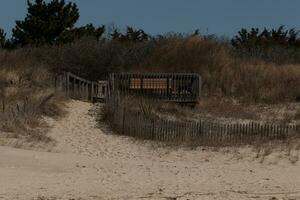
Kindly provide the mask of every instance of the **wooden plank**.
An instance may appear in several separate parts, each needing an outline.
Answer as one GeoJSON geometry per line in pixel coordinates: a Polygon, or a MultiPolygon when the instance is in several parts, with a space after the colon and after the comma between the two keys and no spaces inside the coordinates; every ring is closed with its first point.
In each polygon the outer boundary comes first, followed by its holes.
{"type": "Polygon", "coordinates": [[[245,131],[246,133],[246,128],[245,124],[241,124],[242,131],[241,132],[241,143],[243,143],[248,142],[246,140],[246,136],[245,131]]]}
{"type": "Polygon", "coordinates": [[[161,141],[166,141],[166,130],[167,132],[166,127],[166,119],[163,119],[162,122],[162,133],[161,137],[162,135],[161,141]]]}
{"type": "Polygon", "coordinates": [[[231,124],[226,124],[228,125],[224,125],[226,126],[226,130],[225,143],[229,143],[228,142],[230,139],[231,128],[231,124]]]}
{"type": "Polygon", "coordinates": [[[70,72],[69,71],[70,76],[80,81],[86,82],[90,83],[91,81],[88,80],[80,77],[70,72]]]}
{"type": "Polygon", "coordinates": [[[164,141],[168,141],[169,137],[168,139],[168,120],[166,120],[168,119],[164,120],[165,134],[165,136],[164,141]]]}
{"type": "Polygon", "coordinates": [[[69,98],[70,94],[70,79],[69,72],[67,72],[66,75],[66,89],[67,95],[69,98]]]}
{"type": "Polygon", "coordinates": [[[161,132],[162,132],[161,125],[161,120],[157,120],[157,129],[156,140],[160,140],[161,132]]]}
{"type": "Polygon", "coordinates": [[[233,136],[233,140],[234,144],[237,144],[238,140],[238,124],[234,124],[233,136]]]}
{"type": "Polygon", "coordinates": [[[198,144],[200,140],[201,142],[201,120],[194,123],[196,123],[196,128],[195,141],[196,139],[198,144]]]}
{"type": "Polygon", "coordinates": [[[180,124],[181,126],[180,122],[178,122],[176,123],[177,127],[176,126],[177,130],[176,128],[177,134],[177,139],[176,139],[178,142],[181,141],[181,137],[182,133],[181,134],[181,129],[180,124]]]}

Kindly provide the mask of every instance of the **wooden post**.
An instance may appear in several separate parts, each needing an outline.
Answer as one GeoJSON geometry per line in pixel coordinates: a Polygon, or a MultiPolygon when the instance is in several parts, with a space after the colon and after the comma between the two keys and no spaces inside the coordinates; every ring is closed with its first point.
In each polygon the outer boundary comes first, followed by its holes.
{"type": "Polygon", "coordinates": [[[122,118],[123,116],[122,123],[122,133],[124,136],[125,132],[125,117],[126,109],[126,105],[123,105],[123,113],[121,114],[123,114],[122,118]]]}
{"type": "Polygon", "coordinates": [[[85,87],[85,97],[86,101],[89,101],[88,88],[89,84],[90,83],[86,82],[85,87]]]}
{"type": "Polygon", "coordinates": [[[84,82],[83,87],[83,96],[85,101],[88,101],[87,95],[87,91],[86,86],[87,88],[87,82],[84,82]]]}
{"type": "Polygon", "coordinates": [[[69,98],[70,94],[70,76],[69,72],[67,72],[65,78],[66,76],[66,94],[69,98]]]}
{"type": "Polygon", "coordinates": [[[78,80],[78,87],[77,96],[78,94],[77,98],[80,99],[81,99],[81,95],[82,81],[80,80],[78,80]]]}
{"type": "Polygon", "coordinates": [[[94,82],[92,82],[91,85],[91,101],[93,101],[94,93],[94,82]]]}
{"type": "Polygon", "coordinates": [[[83,85],[83,81],[79,80],[79,99],[83,100],[82,99],[82,95],[83,85]]]}
{"type": "Polygon", "coordinates": [[[154,140],[155,128],[155,118],[151,119],[151,128],[152,126],[151,131],[151,135],[150,139],[154,140]]]}
{"type": "Polygon", "coordinates": [[[76,94],[75,93],[75,81],[76,83],[75,77],[71,77],[73,78],[72,87],[72,95],[74,98],[76,94]]]}
{"type": "Polygon", "coordinates": [[[86,82],[84,81],[82,81],[82,87],[81,96],[82,100],[86,100],[85,97],[85,86],[86,82]]]}

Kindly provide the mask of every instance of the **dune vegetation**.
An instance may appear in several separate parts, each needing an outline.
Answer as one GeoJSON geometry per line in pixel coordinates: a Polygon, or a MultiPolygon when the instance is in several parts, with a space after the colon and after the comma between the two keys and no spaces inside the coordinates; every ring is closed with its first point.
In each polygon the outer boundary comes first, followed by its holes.
{"type": "Polygon", "coordinates": [[[193,33],[171,33],[153,36],[148,34],[141,29],[127,27],[125,31],[113,27],[101,26],[97,27],[91,24],[76,28],[75,24],[79,17],[79,10],[75,3],[66,3],[62,1],[36,1],[28,3],[28,16],[23,20],[17,21],[11,38],[7,38],[5,32],[0,28],[0,84],[1,118],[0,129],[9,132],[14,129],[23,130],[30,130],[38,125],[38,118],[44,114],[55,116],[61,114],[59,103],[63,102],[61,95],[54,90],[53,79],[57,74],[68,71],[90,80],[97,80],[106,79],[111,72],[190,72],[199,73],[203,79],[202,90],[202,106],[209,106],[209,102],[220,105],[215,101],[229,104],[238,103],[247,105],[252,104],[274,104],[295,103],[300,101],[300,39],[296,30],[292,29],[287,30],[282,26],[276,29],[267,30],[251,29],[242,29],[234,38],[221,38],[214,35],[203,35],[197,30],[193,33]],[[49,11],[41,15],[39,8],[49,11]],[[40,19],[40,23],[33,23],[35,19],[40,19]],[[59,13],[59,9],[65,9],[63,14],[59,13]],[[57,23],[61,20],[67,23],[57,23]]]}

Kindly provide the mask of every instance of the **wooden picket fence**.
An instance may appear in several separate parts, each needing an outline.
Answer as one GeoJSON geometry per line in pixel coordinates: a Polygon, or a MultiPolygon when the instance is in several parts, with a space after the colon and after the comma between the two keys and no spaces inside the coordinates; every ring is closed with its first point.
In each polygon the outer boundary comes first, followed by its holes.
{"type": "Polygon", "coordinates": [[[209,121],[205,120],[189,121],[184,122],[158,118],[157,117],[147,116],[140,112],[130,110],[121,104],[115,104],[117,103],[112,101],[107,103],[107,107],[109,114],[111,126],[120,134],[142,139],[176,143],[184,143],[202,145],[208,145],[213,146],[248,144],[273,140],[284,140],[296,134],[300,134],[300,124],[267,124],[254,121],[247,123],[228,123],[230,124],[209,121]]]}
{"type": "MultiPolygon", "coordinates": [[[[159,118],[152,115],[146,115],[139,111],[134,111],[126,107],[126,104],[122,103],[119,91],[110,92],[106,100],[106,106],[108,113],[109,122],[112,127],[116,129],[117,133],[142,139],[153,140],[176,143],[185,143],[201,145],[232,145],[256,143],[258,141],[266,141],[278,139],[283,140],[300,133],[300,124],[267,124],[254,121],[247,123],[228,123],[214,122],[205,120],[185,121],[177,121],[159,118]]],[[[56,88],[61,90],[66,93],[69,97],[86,101],[93,101],[93,99],[99,97],[99,92],[102,85],[98,82],[89,81],[68,72],[55,77],[54,83],[56,88]]]]}

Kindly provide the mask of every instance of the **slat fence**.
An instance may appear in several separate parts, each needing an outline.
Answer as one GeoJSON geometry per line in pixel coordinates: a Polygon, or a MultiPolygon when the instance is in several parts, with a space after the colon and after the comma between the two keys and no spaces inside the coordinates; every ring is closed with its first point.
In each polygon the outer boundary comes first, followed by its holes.
{"type": "Polygon", "coordinates": [[[289,136],[300,134],[300,124],[270,124],[253,121],[246,123],[229,123],[213,122],[205,120],[185,121],[177,121],[146,116],[142,113],[137,111],[127,110],[126,105],[121,104],[119,99],[115,99],[107,102],[107,107],[112,114],[109,120],[117,131],[120,134],[148,140],[154,140],[175,143],[188,143],[200,145],[229,145],[250,144],[258,141],[281,140],[287,139],[289,136]]]}
{"type": "MultiPolygon", "coordinates": [[[[106,102],[106,105],[110,113],[110,122],[119,134],[130,136],[142,139],[153,140],[176,143],[194,143],[198,145],[227,145],[250,144],[259,141],[267,141],[277,139],[283,140],[293,135],[300,135],[300,124],[267,124],[254,121],[247,123],[229,123],[213,122],[205,120],[183,121],[177,121],[148,116],[146,116],[140,112],[127,109],[126,106],[121,103],[120,95],[118,92],[114,92],[114,94],[110,94],[106,102]]],[[[97,95],[99,84],[79,77],[71,73],[67,72],[62,75],[56,76],[54,82],[56,88],[66,93],[69,97],[86,101],[93,101],[93,98],[97,95]]],[[[150,83],[154,84],[158,83],[150,83]]]]}

